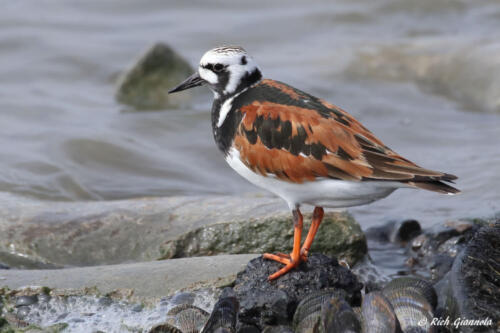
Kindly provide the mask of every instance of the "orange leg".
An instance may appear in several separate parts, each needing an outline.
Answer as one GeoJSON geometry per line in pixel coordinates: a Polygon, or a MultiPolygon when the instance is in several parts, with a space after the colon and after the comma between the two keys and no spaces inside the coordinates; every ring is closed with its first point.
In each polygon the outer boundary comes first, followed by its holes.
{"type": "Polygon", "coordinates": [[[268,259],[277,261],[285,265],[282,269],[269,276],[269,280],[273,280],[285,274],[292,269],[296,267],[300,264],[301,260],[300,251],[302,230],[303,226],[303,217],[298,208],[295,210],[293,210],[294,232],[294,238],[293,249],[289,259],[287,255],[281,254],[276,255],[272,254],[265,253],[263,256],[264,259],[268,259]]]}
{"type": "Polygon", "coordinates": [[[313,214],[312,221],[308,234],[304,243],[300,251],[300,254],[303,261],[307,260],[307,256],[316,234],[324,215],[324,211],[322,207],[315,207],[313,214]]]}

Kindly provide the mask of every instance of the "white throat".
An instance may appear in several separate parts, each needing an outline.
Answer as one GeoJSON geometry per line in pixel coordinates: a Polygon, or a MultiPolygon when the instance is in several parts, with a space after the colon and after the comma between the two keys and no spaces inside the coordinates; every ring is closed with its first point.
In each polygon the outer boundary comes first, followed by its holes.
{"type": "Polygon", "coordinates": [[[219,115],[217,123],[217,127],[219,127],[220,128],[223,124],[229,113],[231,111],[232,105],[234,98],[235,98],[248,89],[249,88],[246,88],[234,95],[229,98],[228,98],[223,102],[219,111],[219,115]]]}

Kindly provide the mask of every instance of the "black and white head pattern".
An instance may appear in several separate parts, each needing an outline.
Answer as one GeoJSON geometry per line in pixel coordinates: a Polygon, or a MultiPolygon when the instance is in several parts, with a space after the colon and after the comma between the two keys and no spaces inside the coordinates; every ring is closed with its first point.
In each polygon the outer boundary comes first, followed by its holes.
{"type": "Polygon", "coordinates": [[[236,46],[220,47],[210,50],[204,54],[200,61],[199,69],[198,69],[200,77],[206,81],[217,99],[220,96],[231,96],[241,91],[250,85],[259,81],[261,77],[261,73],[253,59],[247,53],[243,48],[236,46]]]}

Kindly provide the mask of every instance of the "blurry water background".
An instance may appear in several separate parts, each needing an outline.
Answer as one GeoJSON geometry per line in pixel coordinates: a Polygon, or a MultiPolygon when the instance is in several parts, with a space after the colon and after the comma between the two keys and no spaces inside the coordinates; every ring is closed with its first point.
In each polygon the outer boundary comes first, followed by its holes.
{"type": "Polygon", "coordinates": [[[286,2],[254,1],[99,1],[39,1],[3,1],[0,13],[0,190],[5,198],[28,197],[37,201],[63,201],[110,200],[135,197],[204,194],[236,194],[240,191],[267,194],[249,184],[226,165],[211,136],[210,118],[211,94],[201,87],[191,107],[160,112],[127,112],[114,98],[117,76],[154,42],[165,41],[196,66],[204,51],[222,44],[243,45],[257,61],[266,77],[286,82],[338,105],[350,112],[394,150],[424,167],[457,174],[462,196],[445,196],[425,191],[399,190],[383,201],[350,210],[364,227],[399,218],[416,218],[426,227],[443,220],[462,217],[488,217],[500,211],[500,1],[486,0],[396,0],[290,1],[286,2]]]}

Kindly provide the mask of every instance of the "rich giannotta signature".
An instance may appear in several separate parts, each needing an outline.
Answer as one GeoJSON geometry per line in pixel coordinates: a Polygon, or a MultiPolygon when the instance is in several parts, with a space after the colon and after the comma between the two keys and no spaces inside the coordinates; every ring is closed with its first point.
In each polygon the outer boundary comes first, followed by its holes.
{"type": "MultiPolygon", "coordinates": [[[[445,317],[446,318],[440,317],[435,317],[431,319],[430,326],[444,326],[448,327],[452,326],[456,328],[468,326],[493,326],[493,322],[491,318],[473,319],[463,318],[459,317],[453,320],[451,320],[449,316],[445,317]]],[[[429,324],[427,319],[424,319],[419,322],[419,325],[424,326],[430,325],[429,324]]]]}

